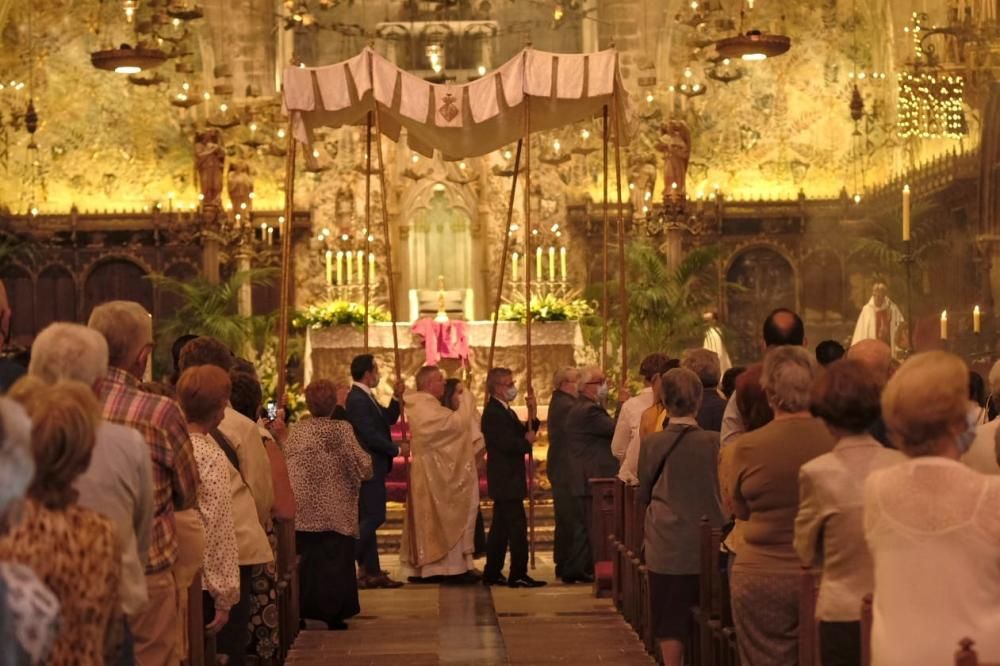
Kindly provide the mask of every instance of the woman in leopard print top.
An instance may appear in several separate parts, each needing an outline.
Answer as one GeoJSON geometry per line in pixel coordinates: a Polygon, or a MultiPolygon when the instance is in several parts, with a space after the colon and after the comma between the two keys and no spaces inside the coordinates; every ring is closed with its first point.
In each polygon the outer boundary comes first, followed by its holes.
{"type": "Polygon", "coordinates": [[[78,381],[61,381],[49,386],[32,377],[25,377],[12,388],[9,396],[23,405],[32,421],[31,441],[36,473],[29,488],[21,522],[0,540],[0,560],[13,562],[30,567],[58,598],[61,607],[60,628],[46,664],[50,665],[97,666],[111,661],[116,650],[112,627],[120,627],[118,596],[120,569],[120,555],[113,525],[97,513],[77,506],[77,493],[72,483],[89,466],[100,410],[91,389],[78,381]]]}

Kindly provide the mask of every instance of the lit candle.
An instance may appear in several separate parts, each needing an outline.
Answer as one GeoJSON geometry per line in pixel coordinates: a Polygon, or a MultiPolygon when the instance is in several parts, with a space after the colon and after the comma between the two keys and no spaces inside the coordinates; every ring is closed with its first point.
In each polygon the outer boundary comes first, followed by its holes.
{"type": "Polygon", "coordinates": [[[358,282],[362,284],[366,281],[367,277],[366,273],[365,256],[365,252],[361,250],[357,250],[357,274],[358,282]]]}
{"type": "Polygon", "coordinates": [[[519,255],[516,251],[512,253],[511,261],[512,259],[512,280],[517,283],[518,279],[518,275],[519,255]]]}
{"type": "Polygon", "coordinates": [[[549,281],[555,281],[555,247],[550,246],[548,250],[548,261],[549,281]]]}
{"type": "Polygon", "coordinates": [[[536,279],[542,279],[543,277],[542,263],[543,259],[543,250],[540,246],[536,250],[536,279]]]}
{"type": "Polygon", "coordinates": [[[369,274],[369,278],[371,282],[375,282],[376,278],[375,263],[375,258],[374,253],[369,253],[368,258],[369,274]]]}
{"type": "Polygon", "coordinates": [[[567,247],[560,247],[560,268],[561,280],[565,282],[567,278],[567,247]]]}
{"type": "Polygon", "coordinates": [[[911,213],[910,209],[911,203],[911,193],[909,185],[904,185],[902,197],[902,240],[905,242],[910,241],[911,235],[911,213]]]}
{"type": "Polygon", "coordinates": [[[947,311],[945,310],[941,312],[940,325],[940,336],[941,340],[948,340],[948,324],[947,311]]]}
{"type": "Polygon", "coordinates": [[[337,251],[337,284],[339,285],[343,284],[343,265],[344,253],[341,251],[337,251]]]}
{"type": "Polygon", "coordinates": [[[261,232],[261,241],[264,242],[267,240],[267,226],[268,226],[265,221],[263,224],[262,222],[260,226],[261,232]]]}
{"type": "Polygon", "coordinates": [[[975,334],[981,334],[981,313],[980,309],[978,305],[975,305],[973,312],[973,326],[975,334]]]}
{"type": "Polygon", "coordinates": [[[273,243],[273,237],[274,231],[273,227],[268,226],[267,231],[267,245],[272,247],[273,243]]]}
{"type": "MultiPolygon", "coordinates": [[[[326,281],[328,285],[332,285],[333,281],[333,269],[332,262],[333,254],[332,250],[327,250],[325,253],[325,267],[326,281]]],[[[338,272],[338,281],[339,279],[339,270],[338,272]]]]}
{"type": "Polygon", "coordinates": [[[354,253],[351,251],[346,251],[346,263],[347,267],[346,278],[346,284],[353,284],[353,263],[354,253]]]}

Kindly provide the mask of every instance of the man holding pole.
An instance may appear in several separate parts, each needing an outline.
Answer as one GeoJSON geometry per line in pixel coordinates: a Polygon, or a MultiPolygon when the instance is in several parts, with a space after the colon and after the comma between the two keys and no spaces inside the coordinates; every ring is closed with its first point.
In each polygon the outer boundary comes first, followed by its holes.
{"type": "Polygon", "coordinates": [[[487,558],[483,579],[485,585],[506,584],[511,587],[531,588],[545,586],[545,582],[532,579],[527,572],[529,553],[526,518],[523,504],[527,491],[524,456],[531,454],[540,423],[536,417],[537,405],[534,395],[529,394],[526,399],[528,410],[528,424],[523,423],[509,404],[517,397],[512,371],[506,368],[493,368],[488,373],[486,383],[490,398],[484,410],[481,429],[486,441],[488,490],[493,502],[493,515],[487,542],[487,558]],[[509,545],[511,557],[509,577],[505,579],[501,572],[509,545]]]}

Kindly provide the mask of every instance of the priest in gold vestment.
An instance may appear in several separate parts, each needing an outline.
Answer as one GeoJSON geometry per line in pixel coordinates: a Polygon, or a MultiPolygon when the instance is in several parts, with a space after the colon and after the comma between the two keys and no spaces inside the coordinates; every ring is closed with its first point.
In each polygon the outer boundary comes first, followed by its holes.
{"type": "Polygon", "coordinates": [[[477,447],[483,447],[474,401],[470,392],[462,390],[457,411],[441,404],[445,386],[444,376],[438,368],[429,365],[417,372],[417,392],[408,391],[403,398],[411,433],[411,461],[407,501],[400,552],[400,559],[404,574],[412,578],[464,575],[473,570],[474,536],[479,500],[478,478],[475,457],[477,447]]]}

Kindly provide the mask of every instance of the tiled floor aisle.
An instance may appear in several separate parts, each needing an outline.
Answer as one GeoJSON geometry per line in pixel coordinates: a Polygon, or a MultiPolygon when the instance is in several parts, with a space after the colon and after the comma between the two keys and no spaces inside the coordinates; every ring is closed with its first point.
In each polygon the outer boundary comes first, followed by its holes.
{"type": "MultiPolygon", "coordinates": [[[[635,635],[614,610],[609,601],[594,599],[588,586],[568,585],[553,581],[552,566],[546,554],[539,555],[535,577],[550,581],[548,586],[534,590],[517,590],[504,587],[409,585],[397,590],[362,591],[362,614],[350,621],[349,631],[303,630],[288,661],[296,666],[331,664],[350,666],[425,666],[443,664],[486,666],[553,664],[613,664],[625,666],[652,664],[635,635]]],[[[394,571],[394,562],[384,557],[383,565],[394,571]]]]}

